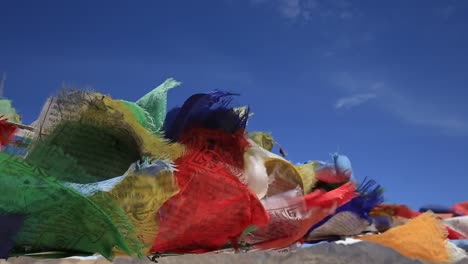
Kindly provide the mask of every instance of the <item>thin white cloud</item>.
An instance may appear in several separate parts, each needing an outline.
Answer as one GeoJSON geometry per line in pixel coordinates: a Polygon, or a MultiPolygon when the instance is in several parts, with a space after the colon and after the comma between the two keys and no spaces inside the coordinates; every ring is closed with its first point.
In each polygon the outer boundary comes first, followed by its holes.
{"type": "Polygon", "coordinates": [[[334,0],[336,1],[328,0],[250,0],[250,4],[257,6],[268,5],[273,5],[281,16],[290,20],[296,20],[301,19],[306,21],[312,19],[313,17],[332,18],[347,20],[354,18],[356,15],[356,10],[352,9],[351,3],[346,0],[334,0]]]}
{"type": "Polygon", "coordinates": [[[288,19],[294,20],[302,18],[306,20],[310,19],[314,10],[318,4],[316,0],[277,0],[277,7],[280,14],[284,17],[288,19]]]}
{"type": "Polygon", "coordinates": [[[434,128],[449,134],[463,134],[468,135],[468,119],[465,118],[456,113],[446,111],[446,110],[432,103],[414,99],[395,91],[394,90],[392,96],[388,98],[383,102],[383,106],[386,110],[402,120],[410,124],[434,128]]]}
{"type": "Polygon", "coordinates": [[[436,14],[442,17],[447,18],[451,17],[456,11],[456,7],[453,5],[448,5],[446,6],[437,8],[436,10],[436,14]]]}
{"type": "Polygon", "coordinates": [[[301,0],[280,0],[280,3],[279,10],[283,16],[290,19],[294,19],[301,15],[302,12],[304,11],[302,6],[301,5],[301,0]]]}
{"type": "Polygon", "coordinates": [[[250,3],[254,5],[263,4],[268,2],[271,0],[250,0],[250,3]]]}
{"type": "Polygon", "coordinates": [[[345,20],[347,19],[351,19],[355,16],[354,15],[351,11],[347,10],[343,11],[342,11],[339,16],[340,16],[340,18],[345,20]]]}
{"type": "Polygon", "coordinates": [[[399,89],[391,87],[385,82],[377,82],[363,78],[359,79],[352,76],[356,75],[344,74],[333,74],[333,82],[341,89],[348,93],[353,93],[355,96],[345,97],[338,99],[334,106],[335,109],[349,109],[360,106],[370,100],[374,99],[378,100],[378,104],[374,104],[382,110],[409,124],[436,129],[448,134],[464,135],[468,135],[468,119],[463,116],[463,113],[457,113],[451,112],[438,105],[433,102],[425,101],[424,98],[417,99],[405,94],[399,89]]]}
{"type": "Polygon", "coordinates": [[[357,94],[347,97],[345,97],[338,99],[334,106],[336,110],[343,109],[348,110],[354,107],[356,107],[365,103],[368,101],[377,97],[377,95],[372,93],[366,93],[362,94],[357,94]]]}

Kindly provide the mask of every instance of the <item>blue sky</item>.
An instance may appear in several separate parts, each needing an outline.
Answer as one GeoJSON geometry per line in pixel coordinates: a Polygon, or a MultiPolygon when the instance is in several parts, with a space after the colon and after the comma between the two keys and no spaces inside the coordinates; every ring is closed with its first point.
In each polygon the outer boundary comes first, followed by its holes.
{"type": "Polygon", "coordinates": [[[184,85],[170,92],[169,106],[179,104],[192,93],[221,89],[242,93],[237,103],[249,105],[255,114],[249,124],[249,129],[271,131],[295,162],[330,159],[329,154],[337,151],[349,155],[358,178],[372,177],[385,186],[387,202],[404,203],[416,208],[427,203],[450,205],[468,198],[468,107],[465,102],[468,98],[468,2],[454,0],[438,1],[248,0],[94,1],[90,0],[72,1],[46,0],[42,1],[0,0],[0,71],[7,72],[6,95],[29,123],[34,120],[47,97],[59,89],[62,83],[94,89],[124,99],[135,100],[170,76],[182,81],[184,85]]]}

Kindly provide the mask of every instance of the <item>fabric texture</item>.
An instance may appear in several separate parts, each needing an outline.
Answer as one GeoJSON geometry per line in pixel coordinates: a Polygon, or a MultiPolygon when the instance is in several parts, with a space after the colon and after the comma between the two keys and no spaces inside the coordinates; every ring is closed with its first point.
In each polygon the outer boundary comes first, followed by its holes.
{"type": "Polygon", "coordinates": [[[298,187],[300,188],[302,193],[306,193],[303,180],[302,176],[299,172],[293,165],[282,158],[278,157],[271,157],[264,160],[264,165],[269,176],[269,182],[267,196],[273,196],[282,193],[286,191],[292,190],[298,187]]]}
{"type": "Polygon", "coordinates": [[[464,216],[468,216],[468,201],[464,202],[462,202],[457,204],[452,207],[452,209],[457,215],[464,216]]]}
{"type": "Polygon", "coordinates": [[[12,106],[12,102],[10,100],[4,99],[0,97],[0,119],[7,119],[12,122],[17,123],[21,123],[21,117],[12,106]]]}
{"type": "Polygon", "coordinates": [[[252,132],[248,133],[248,138],[252,140],[261,147],[268,151],[272,151],[274,146],[274,140],[271,134],[272,133],[258,132],[252,132]]]}
{"type": "Polygon", "coordinates": [[[354,184],[349,183],[335,190],[326,193],[319,190],[302,197],[302,190],[297,190],[288,192],[274,196],[264,202],[270,216],[270,223],[265,227],[259,229],[245,236],[244,239],[248,244],[254,244],[256,248],[265,249],[273,248],[278,249],[286,247],[301,240],[310,227],[325,217],[333,213],[336,208],[348,202],[356,196],[354,184]]]}
{"type": "Polygon", "coordinates": [[[295,166],[300,175],[302,179],[303,184],[305,193],[310,193],[313,189],[315,186],[317,182],[316,172],[317,168],[321,165],[318,162],[314,161],[303,164],[295,166]]]}
{"type": "Polygon", "coordinates": [[[180,141],[188,147],[184,156],[175,161],[177,168],[175,175],[180,192],[165,203],[159,211],[160,229],[152,248],[152,252],[195,253],[201,253],[220,249],[225,244],[231,241],[236,248],[236,242],[246,228],[252,225],[260,227],[265,226],[269,219],[267,214],[257,197],[235,176],[236,172],[242,172],[243,164],[242,156],[248,146],[247,142],[244,138],[244,131],[241,130],[231,135],[218,130],[192,129],[183,134],[180,141]]]}
{"type": "Polygon", "coordinates": [[[31,133],[22,129],[17,129],[14,134],[13,138],[11,140],[6,146],[1,149],[1,151],[10,155],[15,156],[21,157],[25,157],[28,152],[28,150],[32,141],[31,133]]]}
{"type": "Polygon", "coordinates": [[[24,216],[20,214],[4,214],[5,212],[0,213],[0,259],[7,259],[11,251],[15,244],[15,238],[20,229],[22,225],[24,220],[24,216]]]}
{"type": "Polygon", "coordinates": [[[123,180],[110,191],[110,194],[123,209],[129,219],[136,228],[135,235],[143,245],[142,251],[145,256],[151,253],[151,249],[153,242],[159,231],[159,222],[157,216],[159,210],[164,203],[178,192],[178,188],[175,181],[172,168],[167,164],[160,162],[129,173],[123,180]]]}
{"type": "Polygon", "coordinates": [[[457,232],[468,238],[468,216],[463,216],[459,217],[449,218],[443,220],[444,224],[451,228],[457,232]]]}
{"type": "Polygon", "coordinates": [[[26,246],[27,251],[58,250],[98,253],[110,258],[114,253],[136,256],[147,255],[159,228],[156,219],[157,211],[162,204],[177,192],[171,170],[160,174],[154,170],[125,173],[132,164],[147,157],[151,160],[164,159],[170,160],[181,155],[183,148],[180,144],[171,144],[161,137],[156,135],[139,123],[138,118],[125,101],[117,100],[92,92],[81,92],[68,91],[50,99],[38,122],[39,131],[25,160],[5,158],[5,165],[13,164],[1,177],[9,186],[25,177],[27,183],[35,181],[38,185],[29,185],[31,194],[25,189],[15,195],[24,195],[28,197],[33,194],[38,197],[24,203],[29,207],[41,201],[41,212],[33,218],[29,209],[21,208],[17,201],[4,209],[6,213],[27,213],[27,218],[14,244],[26,246]],[[68,193],[68,202],[66,194],[60,199],[54,198],[40,186],[48,186],[51,193],[63,192],[68,193]],[[79,208],[84,213],[81,217],[74,216],[67,210],[76,210],[79,208]],[[61,206],[68,208],[63,214],[51,215],[61,206]],[[68,226],[82,226],[83,230],[66,230],[68,226]],[[49,218],[47,224],[40,222],[40,217],[49,218]],[[93,237],[103,236],[101,243],[93,237]],[[19,175],[14,181],[9,174],[19,175]],[[71,215],[63,221],[65,212],[71,215]],[[81,240],[75,232],[83,233],[81,240]],[[24,168],[28,168],[28,174],[24,174],[24,168]],[[104,229],[96,232],[97,227],[104,229]],[[37,228],[37,234],[31,234],[37,228]]]}
{"type": "Polygon", "coordinates": [[[32,252],[52,250],[66,250],[92,253],[97,252],[106,257],[111,257],[115,246],[130,255],[136,255],[136,249],[130,248],[116,226],[111,220],[110,216],[92,201],[83,197],[79,193],[60,184],[40,168],[32,166],[23,160],[0,153],[0,185],[3,193],[0,197],[0,214],[19,214],[25,216],[22,226],[15,239],[15,248],[32,252]]]}
{"type": "Polygon", "coordinates": [[[0,151],[2,151],[2,148],[9,145],[13,138],[17,129],[17,127],[8,123],[7,124],[7,119],[1,119],[1,115],[0,118],[0,151]]]}
{"type": "Polygon", "coordinates": [[[444,228],[440,221],[436,219],[432,213],[425,213],[411,220],[404,225],[392,228],[384,233],[375,235],[363,236],[359,237],[359,239],[379,244],[393,249],[405,256],[412,258],[416,258],[433,262],[449,262],[450,260],[449,254],[446,248],[447,231],[444,228]]]}
{"type": "Polygon", "coordinates": [[[332,155],[333,163],[320,163],[320,166],[315,169],[315,172],[317,180],[326,183],[331,184],[335,184],[344,183],[349,181],[353,179],[353,173],[352,169],[351,164],[348,157],[336,153],[332,155]]]}
{"type": "Polygon", "coordinates": [[[306,238],[310,240],[316,240],[330,236],[336,236],[336,237],[357,235],[365,231],[372,222],[372,220],[369,214],[371,210],[379,204],[383,202],[383,188],[374,181],[365,179],[358,187],[357,192],[360,194],[347,203],[337,209],[334,215],[329,216],[325,218],[311,228],[306,238]]]}
{"type": "MultiPolygon", "coordinates": [[[[376,182],[365,179],[358,187],[349,158],[336,152],[330,162],[311,161],[301,164],[293,164],[269,132],[247,132],[247,124],[252,115],[249,106],[233,106],[236,94],[215,90],[211,92],[193,94],[180,106],[167,111],[167,93],[181,84],[171,78],[136,101],[117,99],[94,91],[65,90],[48,99],[33,127],[20,124],[21,119],[8,100],[0,100],[0,183],[2,194],[0,198],[0,257],[31,256],[38,258],[61,258],[99,254],[110,260],[142,261],[143,256],[169,256],[187,254],[213,253],[209,261],[222,253],[237,260],[250,258],[235,253],[261,251],[265,259],[270,254],[289,254],[308,241],[332,240],[342,236],[354,236],[380,231],[379,235],[361,236],[365,242],[355,243],[379,249],[381,243],[406,256],[427,261],[458,261],[467,255],[446,238],[462,241],[468,233],[464,217],[452,218],[452,215],[466,215],[466,201],[449,208],[427,207],[438,214],[416,212],[406,206],[383,204],[382,188],[376,182]]],[[[178,259],[197,259],[191,255],[178,259]]]]}
{"type": "Polygon", "coordinates": [[[163,127],[166,115],[167,101],[167,95],[168,91],[181,85],[181,82],[176,81],[172,78],[169,78],[163,83],[148,93],[137,101],[136,104],[146,111],[150,117],[153,121],[152,122],[154,125],[154,132],[158,133],[162,132],[163,127]]]}
{"type": "MultiPolygon", "coordinates": [[[[28,161],[49,168],[57,169],[57,159],[73,160],[82,172],[78,174],[60,173],[62,179],[70,182],[85,183],[100,181],[112,178],[124,174],[130,165],[146,156],[156,159],[168,159],[175,158],[181,155],[183,147],[177,144],[170,144],[162,138],[153,134],[142,126],[138,122],[132,111],[127,108],[124,102],[94,93],[87,92],[76,93],[68,92],[57,97],[57,108],[62,109],[60,118],[55,120],[55,124],[48,125],[47,133],[39,137],[33,145],[28,156],[28,161]],[[91,179],[80,178],[85,172],[91,179]],[[47,154],[53,152],[54,158],[47,154]]],[[[47,112],[43,114],[43,120],[59,114],[53,112],[47,112]]]]}

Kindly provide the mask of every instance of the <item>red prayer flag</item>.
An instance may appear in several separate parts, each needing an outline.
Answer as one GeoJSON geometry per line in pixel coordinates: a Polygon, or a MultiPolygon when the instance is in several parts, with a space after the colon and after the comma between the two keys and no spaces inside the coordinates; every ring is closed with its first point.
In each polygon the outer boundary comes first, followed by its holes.
{"type": "Polygon", "coordinates": [[[187,151],[183,156],[175,161],[177,168],[175,176],[180,192],[165,203],[159,211],[160,229],[152,248],[152,252],[191,253],[201,253],[218,250],[229,241],[233,242],[233,246],[246,228],[253,225],[261,227],[267,225],[269,221],[269,216],[258,198],[236,176],[242,172],[243,166],[243,155],[248,146],[243,130],[231,134],[218,130],[210,130],[199,128],[189,130],[181,136],[180,142],[186,145],[187,151]]]}
{"type": "Polygon", "coordinates": [[[357,186],[350,182],[334,190],[327,192],[321,190],[317,190],[305,196],[294,191],[290,191],[271,198],[272,202],[266,199],[265,204],[270,215],[270,224],[251,233],[244,236],[244,241],[253,244],[260,249],[279,249],[287,247],[301,240],[306,234],[311,227],[329,215],[334,213],[335,209],[345,204],[358,195],[355,191],[357,186]]]}
{"type": "Polygon", "coordinates": [[[7,146],[13,138],[17,129],[17,127],[7,122],[7,119],[1,119],[0,122],[0,152],[2,148],[2,146],[7,146]]]}
{"type": "Polygon", "coordinates": [[[468,201],[467,201],[456,204],[452,207],[453,211],[457,214],[460,215],[464,215],[464,216],[468,215],[468,201]]]}

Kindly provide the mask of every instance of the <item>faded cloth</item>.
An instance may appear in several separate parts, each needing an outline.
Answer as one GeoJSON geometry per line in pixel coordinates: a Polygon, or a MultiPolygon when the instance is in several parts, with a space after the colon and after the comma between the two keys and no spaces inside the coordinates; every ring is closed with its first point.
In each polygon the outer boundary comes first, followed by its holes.
{"type": "Polygon", "coordinates": [[[401,226],[395,227],[381,234],[360,237],[360,239],[375,243],[392,248],[393,249],[401,254],[410,258],[416,258],[428,261],[437,262],[446,262],[450,261],[450,255],[446,248],[447,231],[444,228],[441,222],[431,213],[424,213],[401,226]]]}

